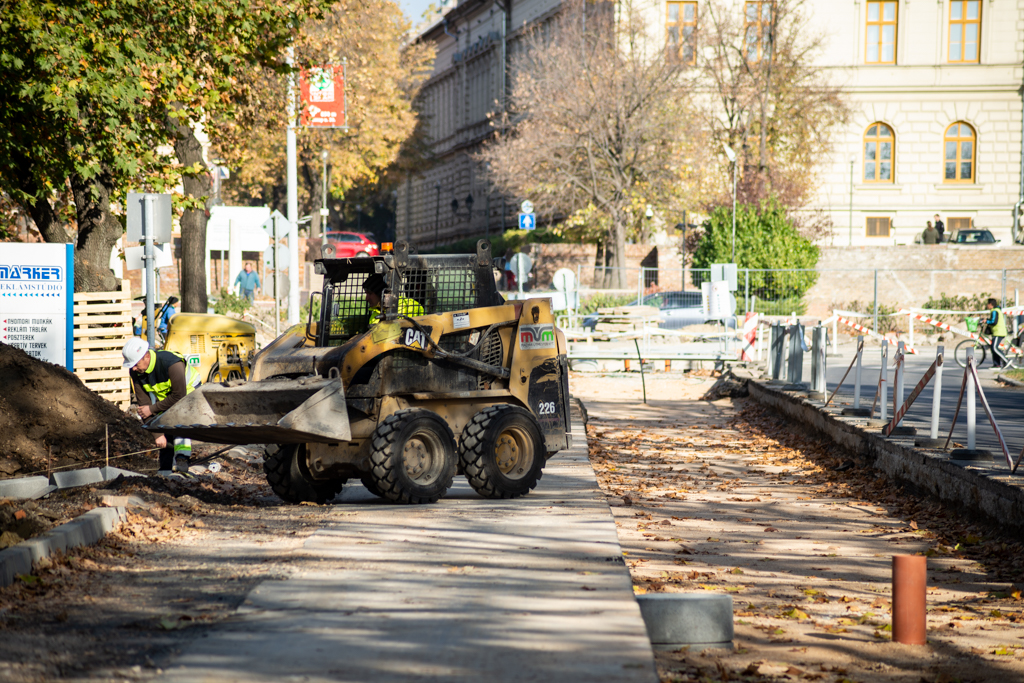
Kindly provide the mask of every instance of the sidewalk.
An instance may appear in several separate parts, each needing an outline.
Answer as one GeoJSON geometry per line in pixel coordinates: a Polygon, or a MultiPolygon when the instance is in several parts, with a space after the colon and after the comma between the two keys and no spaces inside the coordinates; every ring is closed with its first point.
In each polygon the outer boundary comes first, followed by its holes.
{"type": "Polygon", "coordinates": [[[550,460],[539,487],[528,497],[508,502],[479,499],[461,476],[447,498],[430,507],[385,505],[356,484],[349,487],[334,507],[343,521],[317,530],[298,553],[320,558],[326,570],[302,573],[288,581],[265,581],[251,592],[236,616],[193,645],[163,674],[162,681],[468,681],[509,682],[528,681],[649,683],[657,680],[650,646],[622,556],[613,519],[587,459],[585,434],[580,423],[574,424],[574,448],[550,460]]]}

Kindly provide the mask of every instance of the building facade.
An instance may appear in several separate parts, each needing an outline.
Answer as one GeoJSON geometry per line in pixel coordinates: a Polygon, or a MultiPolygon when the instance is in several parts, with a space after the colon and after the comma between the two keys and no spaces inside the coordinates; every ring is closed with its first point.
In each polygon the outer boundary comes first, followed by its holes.
{"type": "Polygon", "coordinates": [[[813,24],[826,35],[826,50],[820,58],[847,92],[854,114],[838,136],[835,152],[823,166],[820,189],[813,208],[829,211],[834,226],[833,245],[911,244],[937,212],[945,224],[947,235],[957,227],[988,228],[1004,244],[1012,242],[1013,212],[1022,192],[1022,110],[1022,87],[1024,83],[1024,0],[813,0],[813,24]]]}
{"type": "Polygon", "coordinates": [[[510,62],[523,32],[528,26],[554,16],[560,0],[507,0],[505,5],[489,0],[463,0],[443,5],[436,18],[419,30],[416,40],[434,42],[436,53],[432,74],[422,89],[417,105],[429,138],[436,163],[421,173],[410,175],[398,190],[396,235],[423,249],[469,236],[500,232],[513,226],[518,208],[514,201],[494,192],[486,181],[486,170],[473,160],[473,155],[493,130],[489,116],[492,112],[501,111],[506,72],[502,65],[510,62]]]}
{"type": "MultiPolygon", "coordinates": [[[[810,30],[824,36],[824,50],[816,58],[847,95],[854,115],[835,135],[835,151],[819,165],[818,190],[809,210],[827,212],[833,223],[832,245],[912,244],[936,213],[945,223],[947,237],[955,228],[988,228],[1004,245],[1013,241],[1014,211],[1024,196],[1024,0],[805,0],[810,30]]],[[[486,185],[486,171],[472,161],[472,154],[492,131],[487,113],[500,110],[505,81],[502,65],[511,59],[523,27],[554,15],[558,0],[506,0],[509,9],[491,0],[465,0],[443,8],[437,19],[419,32],[418,40],[432,40],[438,48],[433,73],[421,93],[420,106],[438,163],[418,176],[410,177],[398,191],[398,234],[422,248],[513,226],[516,198],[503,199],[486,185]]],[[[686,62],[699,59],[701,16],[710,3],[744,14],[764,12],[771,0],[651,0],[651,16],[659,19],[669,52],[686,62]]]]}

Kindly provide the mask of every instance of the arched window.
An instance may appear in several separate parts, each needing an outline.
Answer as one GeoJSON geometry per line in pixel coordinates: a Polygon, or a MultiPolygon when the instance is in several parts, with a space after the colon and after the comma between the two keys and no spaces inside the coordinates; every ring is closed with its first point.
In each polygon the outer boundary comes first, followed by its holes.
{"type": "Polygon", "coordinates": [[[975,179],[975,161],[976,135],[974,129],[968,124],[961,122],[957,122],[948,127],[944,136],[944,183],[973,183],[975,179]]]}
{"type": "Polygon", "coordinates": [[[863,182],[893,182],[893,167],[895,139],[892,129],[884,123],[876,122],[869,126],[864,135],[863,182]]]}

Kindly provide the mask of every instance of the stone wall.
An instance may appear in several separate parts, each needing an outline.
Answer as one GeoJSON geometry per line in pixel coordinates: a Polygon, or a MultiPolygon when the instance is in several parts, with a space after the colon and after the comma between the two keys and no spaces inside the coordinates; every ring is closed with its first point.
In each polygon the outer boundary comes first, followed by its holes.
{"type": "MultiPolygon", "coordinates": [[[[547,289],[551,287],[554,273],[562,267],[579,273],[581,287],[599,289],[603,284],[599,281],[604,272],[595,266],[597,249],[595,244],[532,244],[529,252],[534,261],[533,278],[534,288],[547,289]]],[[[658,271],[645,272],[645,288],[655,284],[662,290],[678,290],[682,288],[682,271],[677,246],[672,240],[660,245],[649,245],[632,244],[626,245],[626,259],[627,265],[626,288],[632,291],[636,289],[641,266],[658,271]]]]}
{"type": "Polygon", "coordinates": [[[1006,298],[1012,304],[1016,288],[1024,299],[1024,248],[961,247],[944,245],[909,245],[882,247],[825,247],[818,265],[819,281],[807,292],[808,316],[827,316],[833,308],[846,306],[855,301],[863,303],[874,301],[875,270],[878,270],[878,298],[880,303],[890,306],[922,306],[927,300],[942,295],[969,295],[987,293],[999,299],[1003,292],[1003,270],[1006,269],[1006,298]]]}

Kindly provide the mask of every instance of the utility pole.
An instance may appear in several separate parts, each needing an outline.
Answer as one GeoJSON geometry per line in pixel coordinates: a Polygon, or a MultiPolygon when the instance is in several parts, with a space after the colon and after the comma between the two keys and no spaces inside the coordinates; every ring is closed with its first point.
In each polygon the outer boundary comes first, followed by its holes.
{"type": "Polygon", "coordinates": [[[732,222],[732,263],[736,264],[736,257],[735,253],[736,245],[736,207],[737,201],[736,197],[737,177],[737,157],[733,149],[728,144],[723,144],[727,156],[733,166],[733,184],[732,193],[733,197],[732,222]]]}
{"type": "Polygon", "coordinates": [[[855,156],[850,156],[850,180],[849,203],[849,214],[848,218],[849,226],[849,246],[852,246],[853,238],[853,221],[852,217],[853,203],[854,168],[856,160],[855,156]]]}
{"type": "MultiPolygon", "coordinates": [[[[290,286],[288,300],[288,321],[290,326],[299,323],[298,266],[299,267],[297,187],[296,130],[295,75],[293,71],[288,77],[287,106],[287,117],[288,121],[286,139],[287,169],[287,209],[288,229],[290,286]]],[[[289,67],[294,66],[294,47],[288,47],[286,61],[289,67]]]]}

